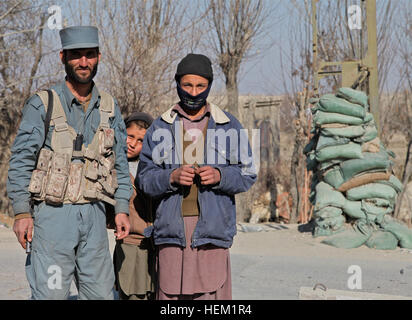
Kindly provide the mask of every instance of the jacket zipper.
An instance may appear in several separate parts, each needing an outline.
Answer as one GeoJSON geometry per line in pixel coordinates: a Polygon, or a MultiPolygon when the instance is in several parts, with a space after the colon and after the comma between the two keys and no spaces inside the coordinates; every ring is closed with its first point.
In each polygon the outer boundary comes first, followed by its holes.
{"type": "Polygon", "coordinates": [[[198,224],[202,217],[202,210],[200,198],[200,190],[201,186],[199,183],[198,190],[198,195],[197,200],[199,211],[199,215],[198,222],[197,222],[193,232],[191,245],[193,249],[195,247],[193,246],[197,239],[194,236],[195,233],[197,228],[197,224],[198,224]]]}
{"type": "MultiPolygon", "coordinates": [[[[198,190],[198,194],[197,201],[199,209],[199,215],[198,222],[202,219],[202,208],[200,198],[202,185],[199,182],[198,190]]],[[[204,154],[204,159],[202,160],[208,160],[207,157],[207,131],[209,128],[209,124],[206,129],[206,136],[204,140],[204,151],[203,156],[204,154]]],[[[197,239],[193,237],[192,238],[192,247],[193,249],[193,244],[197,239]]],[[[194,229],[193,234],[194,235],[196,231],[197,227],[197,223],[194,229]]],[[[216,122],[214,122],[214,124],[213,128],[210,129],[216,129],[216,122]]],[[[211,117],[208,121],[208,125],[209,123],[212,118],[211,117]]],[[[206,162],[208,161],[204,161],[204,164],[208,163],[206,162]]]]}
{"type": "MultiPolygon", "coordinates": [[[[180,215],[181,223],[183,227],[183,242],[185,248],[186,246],[186,241],[185,230],[185,226],[183,216],[182,208],[183,196],[179,194],[180,200],[180,205],[179,209],[180,211],[180,215]]],[[[176,138],[175,133],[173,129],[174,121],[170,126],[173,137],[175,150],[176,150],[176,138]]],[[[179,185],[179,189],[181,190],[181,188],[179,185]]],[[[173,153],[172,156],[173,158],[173,153]]],[[[175,161],[177,160],[176,158],[175,161]]],[[[179,156],[178,154],[177,156],[179,156]]]]}

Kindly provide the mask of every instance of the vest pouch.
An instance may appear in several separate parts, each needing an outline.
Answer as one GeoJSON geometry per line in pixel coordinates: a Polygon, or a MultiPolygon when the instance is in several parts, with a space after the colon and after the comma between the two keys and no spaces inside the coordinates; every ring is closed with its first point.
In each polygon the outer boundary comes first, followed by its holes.
{"type": "Polygon", "coordinates": [[[85,177],[91,180],[96,181],[97,181],[99,173],[99,165],[98,161],[94,160],[93,161],[87,160],[86,161],[86,168],[85,177]]]}
{"type": "Polygon", "coordinates": [[[46,193],[45,200],[47,203],[58,204],[62,204],[64,199],[64,196],[67,184],[68,177],[62,174],[52,173],[49,177],[47,186],[46,187],[46,193]]]}
{"type": "Polygon", "coordinates": [[[66,197],[73,203],[77,202],[80,198],[81,194],[81,188],[84,163],[80,162],[72,162],[70,166],[70,170],[67,189],[66,193],[66,197]]]}
{"type": "Polygon", "coordinates": [[[95,184],[97,184],[96,183],[87,179],[86,179],[85,183],[85,187],[83,191],[83,196],[85,199],[92,200],[96,200],[97,198],[97,192],[95,184]]]}
{"type": "Polygon", "coordinates": [[[28,190],[30,192],[36,197],[41,195],[41,191],[43,190],[44,180],[45,177],[47,173],[48,172],[44,171],[37,169],[33,171],[29,185],[28,190]]]}
{"type": "Polygon", "coordinates": [[[103,193],[102,192],[102,187],[100,183],[96,181],[97,182],[89,181],[91,180],[86,180],[86,183],[85,188],[83,194],[84,198],[91,200],[96,200],[100,199],[99,194],[103,193]]]}
{"type": "Polygon", "coordinates": [[[31,178],[28,189],[29,193],[30,191],[37,200],[40,197],[44,196],[45,185],[47,181],[45,178],[51,164],[51,160],[53,156],[53,151],[43,148],[40,151],[37,162],[36,168],[33,172],[31,178]]]}
{"type": "Polygon", "coordinates": [[[113,154],[109,155],[111,156],[106,157],[102,157],[100,160],[101,165],[106,168],[109,172],[114,168],[115,160],[115,155],[113,154]]]}
{"type": "Polygon", "coordinates": [[[106,179],[101,182],[100,182],[103,187],[104,191],[109,195],[113,197],[115,192],[118,187],[117,178],[117,173],[115,169],[112,169],[109,174],[105,177],[102,179],[106,179]]]}
{"type": "Polygon", "coordinates": [[[50,162],[53,156],[53,152],[50,150],[43,148],[40,151],[37,163],[37,165],[36,169],[41,170],[47,172],[49,168],[50,162]]]}
{"type": "Polygon", "coordinates": [[[99,151],[101,155],[104,155],[110,152],[114,144],[114,130],[111,128],[101,128],[99,132],[99,151]]]}
{"type": "Polygon", "coordinates": [[[103,189],[105,194],[107,194],[111,196],[113,196],[115,191],[112,186],[109,180],[110,179],[108,179],[100,182],[101,185],[103,189]]]}
{"type": "Polygon", "coordinates": [[[52,158],[51,169],[51,173],[60,174],[65,176],[69,176],[70,166],[71,156],[68,155],[70,154],[62,153],[54,153],[54,154],[52,158]]]}
{"type": "Polygon", "coordinates": [[[54,152],[51,164],[51,169],[48,176],[46,188],[45,193],[45,200],[47,203],[58,204],[62,204],[64,200],[64,197],[67,185],[70,167],[70,158],[69,154],[63,153],[58,153],[54,152]]]}
{"type": "Polygon", "coordinates": [[[99,163],[98,169],[98,173],[99,177],[104,177],[104,178],[110,175],[110,170],[109,170],[104,166],[100,164],[99,163]]]}

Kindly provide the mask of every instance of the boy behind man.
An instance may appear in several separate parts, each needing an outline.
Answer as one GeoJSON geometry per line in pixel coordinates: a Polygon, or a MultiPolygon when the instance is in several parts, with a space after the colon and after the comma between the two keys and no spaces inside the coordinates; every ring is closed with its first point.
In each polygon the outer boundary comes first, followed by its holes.
{"type": "Polygon", "coordinates": [[[142,148],[143,139],[147,129],[151,125],[153,118],[148,114],[141,112],[135,112],[125,119],[127,134],[127,153],[131,182],[133,189],[133,194],[130,200],[129,207],[130,232],[128,236],[122,240],[117,240],[113,259],[116,278],[116,286],[119,292],[119,298],[122,300],[146,300],[154,298],[155,286],[155,277],[154,273],[155,267],[155,253],[151,238],[144,238],[143,232],[146,227],[152,224],[153,220],[151,214],[151,200],[135,187],[135,180],[137,168],[139,161],[139,155],[142,148]]]}

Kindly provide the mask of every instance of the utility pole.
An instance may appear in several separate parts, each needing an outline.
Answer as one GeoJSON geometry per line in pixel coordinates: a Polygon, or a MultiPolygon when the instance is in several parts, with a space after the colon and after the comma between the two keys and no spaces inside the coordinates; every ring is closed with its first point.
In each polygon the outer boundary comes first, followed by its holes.
{"type": "MultiPolygon", "coordinates": [[[[380,134],[380,123],[379,100],[378,72],[377,67],[377,43],[376,20],[376,0],[366,0],[366,14],[367,26],[368,48],[365,59],[361,61],[363,65],[365,65],[369,73],[368,81],[369,97],[370,110],[374,117],[379,134],[380,134]]],[[[365,0],[361,1],[365,3],[365,0]]]]}
{"type": "Polygon", "coordinates": [[[321,0],[312,0],[312,15],[311,19],[312,25],[313,58],[314,82],[314,94],[318,96],[319,83],[320,79],[328,76],[341,75],[341,86],[355,89],[364,82],[366,82],[366,90],[369,97],[369,101],[370,111],[374,117],[379,134],[380,132],[379,101],[379,95],[377,61],[377,43],[376,20],[376,0],[361,0],[362,6],[359,10],[366,7],[367,44],[367,50],[366,55],[358,60],[348,61],[324,61],[318,59],[318,40],[317,17],[317,8],[316,3],[321,0]],[[340,67],[340,70],[323,70],[327,67],[340,67]]]}

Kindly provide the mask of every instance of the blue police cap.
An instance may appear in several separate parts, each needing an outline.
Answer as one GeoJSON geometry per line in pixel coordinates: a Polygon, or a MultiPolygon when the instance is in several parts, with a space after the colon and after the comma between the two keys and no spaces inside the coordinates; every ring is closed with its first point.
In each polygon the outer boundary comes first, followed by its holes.
{"type": "Polygon", "coordinates": [[[99,47],[98,32],[98,28],[91,26],[74,26],[72,27],[68,27],[60,30],[59,34],[61,39],[62,47],[63,50],[77,49],[92,48],[99,47]]]}

